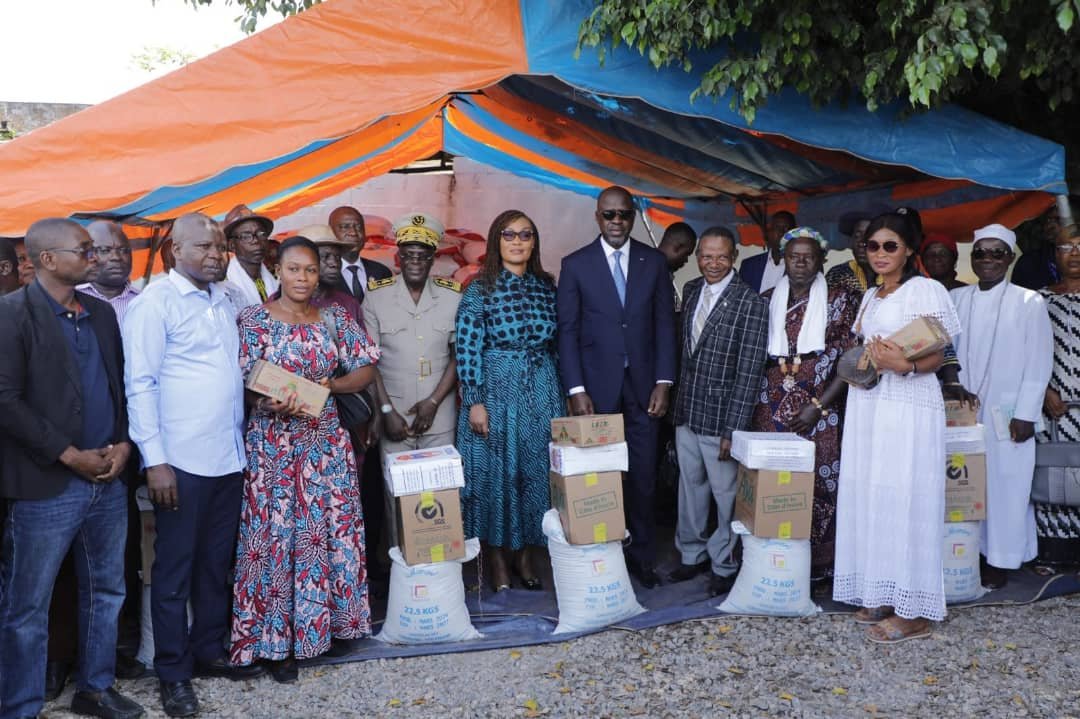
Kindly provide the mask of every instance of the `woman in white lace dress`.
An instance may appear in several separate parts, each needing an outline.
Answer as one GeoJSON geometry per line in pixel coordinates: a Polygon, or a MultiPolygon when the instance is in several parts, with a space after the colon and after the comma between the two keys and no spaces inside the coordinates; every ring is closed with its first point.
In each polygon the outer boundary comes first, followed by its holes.
{"type": "Polygon", "coordinates": [[[869,625],[866,636],[873,642],[893,643],[930,635],[930,622],[945,618],[942,566],[942,532],[944,517],[945,415],[939,382],[934,374],[944,360],[941,351],[913,362],[905,359],[898,345],[885,339],[918,316],[936,316],[951,336],[959,334],[959,321],[944,286],[918,275],[915,264],[918,240],[906,217],[888,213],[874,219],[865,234],[869,261],[884,283],[865,295],[856,325],[882,377],[873,389],[850,388],[847,401],[838,493],[834,600],[861,606],[855,621],[869,625]]]}

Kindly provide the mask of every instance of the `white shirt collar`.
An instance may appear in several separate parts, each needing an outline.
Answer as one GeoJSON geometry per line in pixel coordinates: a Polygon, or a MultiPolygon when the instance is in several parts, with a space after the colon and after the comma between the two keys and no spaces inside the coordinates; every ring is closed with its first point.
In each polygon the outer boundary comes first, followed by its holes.
{"type": "Polygon", "coordinates": [[[615,248],[610,245],[605,238],[601,234],[601,245],[605,253],[605,257],[610,262],[612,255],[617,251],[622,251],[622,258],[629,258],[629,253],[631,240],[629,239],[619,248],[615,248]]]}

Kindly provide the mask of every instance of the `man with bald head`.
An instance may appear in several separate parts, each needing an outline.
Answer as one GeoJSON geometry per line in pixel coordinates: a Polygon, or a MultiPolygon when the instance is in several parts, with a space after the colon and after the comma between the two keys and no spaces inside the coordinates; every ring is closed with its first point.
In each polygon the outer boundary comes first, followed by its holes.
{"type": "Polygon", "coordinates": [[[193,676],[220,676],[237,679],[259,675],[261,666],[230,668],[224,650],[231,604],[228,577],[239,519],[245,454],[242,436],[244,387],[239,365],[239,339],[234,308],[218,283],[227,254],[225,237],[219,225],[201,213],[178,217],[171,232],[176,263],[166,279],[149,285],[130,305],[124,327],[125,377],[132,438],[141,452],[151,499],[155,505],[157,535],[151,585],[151,610],[156,652],[154,662],[163,709],[170,716],[192,716],[199,710],[191,680],[193,676]],[[189,632],[186,606],[191,600],[193,621],[189,632]]]}
{"type": "Polygon", "coordinates": [[[360,257],[360,253],[364,247],[366,240],[366,232],[363,216],[354,208],[342,205],[331,212],[328,222],[336,238],[348,248],[343,253],[342,275],[345,289],[362,304],[369,280],[383,280],[393,277],[393,273],[388,267],[377,262],[360,257]]]}
{"type": "Polygon", "coordinates": [[[629,571],[648,589],[661,582],[655,570],[654,501],[659,420],[668,410],[670,388],[674,379],[676,344],[671,276],[663,253],[631,238],[635,215],[633,197],[622,187],[609,187],[599,195],[595,217],[600,233],[595,240],[563,259],[557,297],[560,369],[572,414],[622,413],[630,452],[629,469],[624,482],[627,517],[631,538],[626,557],[629,571]]]}
{"type": "Polygon", "coordinates": [[[86,228],[92,240],[97,260],[97,265],[88,282],[79,286],[80,291],[110,303],[116,313],[118,321],[122,327],[128,306],[139,293],[131,284],[130,279],[132,268],[132,251],[130,242],[120,226],[113,222],[102,220],[93,222],[86,228]]]}
{"type": "Polygon", "coordinates": [[[14,244],[6,238],[0,238],[0,296],[5,295],[18,289],[21,285],[18,274],[18,267],[19,263],[14,244]]]}
{"type": "Polygon", "coordinates": [[[33,282],[0,299],[0,412],[0,496],[9,502],[0,566],[0,718],[36,716],[43,707],[49,599],[62,560],[73,547],[79,587],[79,660],[72,711],[101,717],[134,718],[142,715],[142,708],[113,689],[118,616],[124,597],[123,555],[127,524],[127,494],[122,475],[131,452],[123,387],[124,358],[115,314],[109,304],[75,290],[95,268],[96,256],[90,235],[77,223],[64,219],[48,219],[35,222],[26,233],[25,250],[36,271],[33,282]]]}

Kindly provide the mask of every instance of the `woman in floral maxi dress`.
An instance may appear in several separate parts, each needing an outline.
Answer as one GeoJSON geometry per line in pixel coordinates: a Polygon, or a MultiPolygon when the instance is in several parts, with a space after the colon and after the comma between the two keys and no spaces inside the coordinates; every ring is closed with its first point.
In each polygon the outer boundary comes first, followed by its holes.
{"type": "MultiPolygon", "coordinates": [[[[329,650],[332,639],[356,639],[370,634],[370,623],[363,520],[354,454],[348,433],[340,424],[332,395],[316,417],[296,412],[295,402],[279,402],[251,395],[252,407],[245,435],[247,462],[238,546],[232,627],[232,662],[242,665],[270,659],[275,680],[292,681],[297,677],[295,659],[310,658],[329,650]]],[[[245,379],[258,360],[264,360],[310,380],[329,385],[331,392],[357,392],[371,381],[377,350],[356,322],[337,304],[321,312],[308,301],[318,282],[318,252],[309,240],[298,238],[284,242],[281,251],[282,296],[278,300],[243,310],[239,318],[241,342],[240,361],[245,379]]]]}

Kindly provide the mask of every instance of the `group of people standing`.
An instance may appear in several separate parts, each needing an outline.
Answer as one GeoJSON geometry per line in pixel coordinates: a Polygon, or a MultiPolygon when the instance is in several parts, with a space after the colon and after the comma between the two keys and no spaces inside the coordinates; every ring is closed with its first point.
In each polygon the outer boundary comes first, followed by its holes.
{"type": "MultiPolygon", "coordinates": [[[[673,423],[680,474],[676,544],[682,563],[666,580],[687,581],[705,572],[711,594],[727,592],[738,568],[729,523],[735,491],[734,430],[795,431],[816,443],[812,544],[815,577],[832,579],[834,598],[856,605],[872,641],[893,642],[923,636],[944,614],[940,540],[944,498],[944,397],[981,401],[982,420],[1006,415],[1005,437],[992,444],[984,552],[992,567],[1013,568],[1034,556],[1030,503],[1017,486],[1033,460],[1030,440],[1042,406],[1060,417],[1080,375],[1069,358],[1058,361],[1051,386],[1052,339],[1044,299],[1003,281],[1016,243],[1012,232],[995,224],[977,232],[973,258],[980,285],[953,290],[920,272],[934,263],[915,212],[887,212],[851,221],[855,259],[824,274],[827,241],[786,212],[770,217],[766,252],[735,269],[739,242],[728,228],[672,226],[657,249],[631,238],[637,209],[629,191],[611,186],[597,197],[597,238],[563,259],[558,282],[541,266],[539,227],[520,210],[504,211],[491,223],[482,270],[467,288],[430,275],[443,230],[436,218],[415,212],[394,223],[401,275],[359,256],[366,236],[362,214],[346,206],[281,243],[268,262],[273,221],[239,205],[220,223],[198,213],[179,217],[170,230],[169,274],[138,292],[130,285],[131,247],[117,225],[48,219],[29,227],[23,246],[36,275],[0,300],[0,399],[0,495],[8,500],[0,570],[0,719],[37,715],[46,696],[49,595],[70,551],[78,583],[79,645],[73,711],[104,717],[137,717],[143,709],[115,691],[117,620],[125,594],[124,555],[130,499],[123,479],[145,476],[158,528],[150,586],[155,662],[163,709],[170,716],[192,716],[200,710],[192,677],[297,679],[297,659],[347,651],[371,629],[369,545],[393,541],[376,453],[363,453],[380,442],[385,453],[455,443],[466,467],[463,506],[466,535],[482,540],[492,588],[540,589],[541,516],[548,509],[548,422],[563,414],[622,413],[631,457],[625,480],[628,570],[644,588],[660,585],[654,515],[658,439],[663,423],[673,423]],[[272,400],[244,389],[245,379],[260,359],[327,386],[332,399],[314,413],[292,395],[272,400]],[[887,337],[916,316],[936,316],[954,339],[954,347],[910,363],[887,337]],[[862,342],[882,376],[873,388],[847,387],[835,374],[842,354],[862,342]],[[343,421],[339,406],[363,392],[371,418],[343,421]],[[672,273],[694,254],[701,275],[675,292],[672,273]]],[[[1064,283],[1043,296],[1068,297],[1080,284],[1080,241],[1072,228],[1058,246],[1064,283]]],[[[1075,315],[1074,305],[1062,301],[1057,317],[1075,315]]]]}

